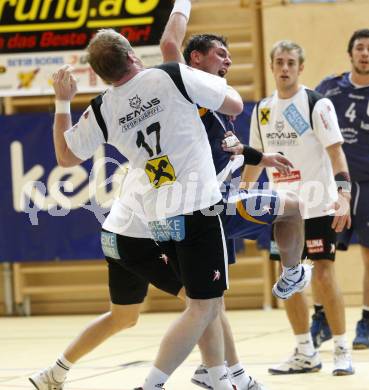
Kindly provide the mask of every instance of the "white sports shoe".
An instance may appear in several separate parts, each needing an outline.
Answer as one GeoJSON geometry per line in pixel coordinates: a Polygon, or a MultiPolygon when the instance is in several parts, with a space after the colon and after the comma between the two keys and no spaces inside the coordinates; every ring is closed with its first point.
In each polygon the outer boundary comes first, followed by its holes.
{"type": "MultiPolygon", "coordinates": [[[[200,365],[196,370],[191,380],[192,383],[201,387],[205,389],[213,390],[208,373],[206,366],[202,365],[200,365]]],[[[266,387],[261,384],[251,377],[249,377],[250,379],[247,389],[240,389],[235,385],[233,385],[234,389],[237,390],[267,390],[266,387]]]]}
{"type": "Polygon", "coordinates": [[[212,384],[211,386],[210,380],[207,369],[204,365],[200,365],[196,370],[191,379],[191,382],[196,385],[206,389],[213,389],[212,384]]]}
{"type": "Polygon", "coordinates": [[[58,382],[54,379],[50,368],[48,368],[44,370],[37,373],[33,375],[28,378],[29,380],[34,386],[37,390],[62,390],[64,385],[64,382],[58,382]]]}
{"type": "Polygon", "coordinates": [[[267,369],[269,373],[274,375],[293,374],[306,373],[310,373],[319,371],[322,367],[321,361],[319,355],[317,351],[311,356],[305,355],[298,352],[297,348],[296,348],[293,355],[285,362],[275,367],[267,369]]]}
{"type": "Polygon", "coordinates": [[[339,376],[352,375],[356,372],[355,371],[352,365],[352,359],[349,350],[341,347],[337,347],[334,353],[334,368],[332,372],[333,376],[339,376]]]}
{"type": "Polygon", "coordinates": [[[250,381],[246,390],[267,390],[267,388],[262,384],[256,381],[254,378],[250,377],[250,381]]]}
{"type": "Polygon", "coordinates": [[[309,284],[311,280],[312,275],[312,271],[313,265],[307,263],[302,264],[302,269],[300,279],[296,282],[289,279],[285,274],[281,274],[278,280],[274,285],[272,291],[273,295],[278,298],[286,300],[290,298],[295,293],[303,291],[309,284]]]}

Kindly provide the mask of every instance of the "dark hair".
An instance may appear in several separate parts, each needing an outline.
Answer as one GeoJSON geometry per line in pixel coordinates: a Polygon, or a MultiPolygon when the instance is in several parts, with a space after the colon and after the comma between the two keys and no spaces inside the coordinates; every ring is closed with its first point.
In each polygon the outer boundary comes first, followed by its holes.
{"type": "Polygon", "coordinates": [[[120,80],[128,71],[128,53],[132,51],[129,41],[120,34],[112,29],[100,29],[91,40],[87,48],[87,58],[93,70],[105,81],[109,83],[113,83],[120,80]]]}
{"type": "Polygon", "coordinates": [[[356,30],[351,37],[349,41],[348,46],[347,52],[351,55],[352,55],[352,51],[354,44],[355,40],[362,38],[369,38],[369,29],[359,29],[361,30],[356,30]]]}
{"type": "Polygon", "coordinates": [[[196,35],[191,36],[187,42],[183,53],[186,63],[190,66],[191,57],[191,53],[195,50],[200,52],[205,55],[207,54],[210,49],[214,46],[214,41],[216,41],[223,45],[223,46],[228,47],[228,44],[226,38],[222,36],[211,34],[202,34],[196,35]]]}

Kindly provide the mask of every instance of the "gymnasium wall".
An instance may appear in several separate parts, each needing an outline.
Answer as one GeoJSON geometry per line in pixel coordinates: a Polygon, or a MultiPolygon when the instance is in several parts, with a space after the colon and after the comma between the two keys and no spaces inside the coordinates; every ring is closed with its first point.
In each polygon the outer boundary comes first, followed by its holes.
{"type": "Polygon", "coordinates": [[[275,42],[282,39],[290,39],[295,41],[305,49],[306,53],[305,69],[301,77],[301,82],[310,87],[315,87],[323,77],[336,73],[341,73],[349,68],[350,64],[346,50],[348,41],[353,31],[362,28],[369,28],[368,18],[369,12],[369,1],[363,0],[355,0],[348,2],[309,4],[295,4],[264,6],[262,11],[263,23],[264,62],[267,96],[274,90],[274,81],[269,66],[269,51],[275,42]]]}

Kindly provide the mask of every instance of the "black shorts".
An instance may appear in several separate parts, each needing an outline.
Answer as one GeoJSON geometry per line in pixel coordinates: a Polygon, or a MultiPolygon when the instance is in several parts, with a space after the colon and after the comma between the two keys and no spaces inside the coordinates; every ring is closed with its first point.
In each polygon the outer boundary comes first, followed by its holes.
{"type": "Polygon", "coordinates": [[[161,222],[150,222],[149,226],[155,238],[163,250],[169,257],[169,261],[181,279],[185,287],[187,296],[193,299],[208,299],[221,297],[228,286],[227,252],[222,223],[218,215],[210,215],[204,211],[196,211],[191,215],[184,215],[173,217],[161,222]]]}
{"type": "MultiPolygon", "coordinates": [[[[324,216],[320,217],[305,220],[305,244],[301,259],[307,258],[313,260],[329,260],[334,261],[336,252],[336,240],[337,234],[331,227],[333,220],[333,216],[324,216]]],[[[270,249],[270,260],[280,260],[279,251],[275,241],[273,233],[272,234],[272,239],[270,249]]]]}
{"type": "Polygon", "coordinates": [[[135,304],[142,303],[146,296],[149,283],[162,290],[176,296],[182,287],[182,284],[173,270],[168,264],[168,260],[158,245],[152,239],[138,238],[134,238],[115,234],[102,229],[101,238],[103,251],[106,257],[108,263],[109,275],[109,286],[111,302],[120,305],[135,304]]]}

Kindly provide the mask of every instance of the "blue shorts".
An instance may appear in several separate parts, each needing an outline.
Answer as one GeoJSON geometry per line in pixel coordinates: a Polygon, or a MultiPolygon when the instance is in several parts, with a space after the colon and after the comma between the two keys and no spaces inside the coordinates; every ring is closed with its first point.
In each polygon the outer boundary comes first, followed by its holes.
{"type": "Polygon", "coordinates": [[[227,194],[225,209],[221,215],[226,238],[229,239],[246,238],[254,240],[260,235],[267,226],[273,223],[277,216],[280,205],[280,199],[276,192],[271,190],[241,190],[236,193],[227,194]]]}
{"type": "Polygon", "coordinates": [[[338,234],[337,241],[337,249],[342,250],[347,250],[353,233],[354,231],[358,238],[358,243],[366,247],[369,247],[369,181],[365,182],[354,182],[352,186],[351,210],[352,224],[351,229],[345,230],[341,233],[338,234]]]}

